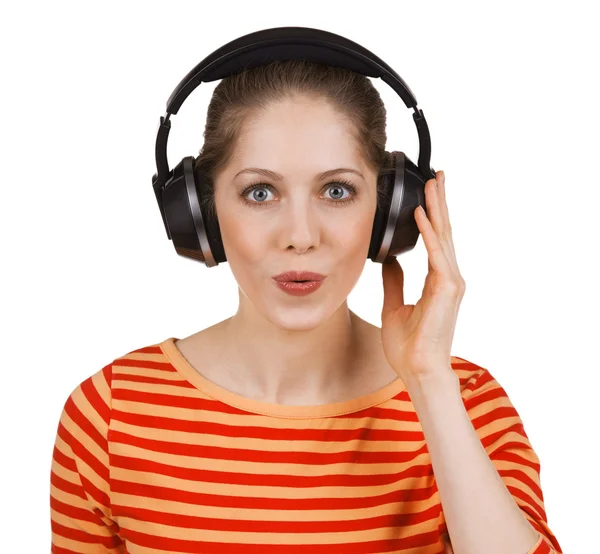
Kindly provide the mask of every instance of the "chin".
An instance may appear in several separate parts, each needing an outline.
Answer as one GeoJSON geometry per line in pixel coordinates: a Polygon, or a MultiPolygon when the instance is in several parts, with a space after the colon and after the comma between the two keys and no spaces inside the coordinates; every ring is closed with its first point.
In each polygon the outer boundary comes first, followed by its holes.
{"type": "Polygon", "coordinates": [[[265,308],[264,316],[275,325],[281,329],[292,331],[309,331],[318,327],[326,321],[332,315],[335,310],[322,301],[321,303],[301,304],[294,306],[278,304],[274,303],[265,308]]]}

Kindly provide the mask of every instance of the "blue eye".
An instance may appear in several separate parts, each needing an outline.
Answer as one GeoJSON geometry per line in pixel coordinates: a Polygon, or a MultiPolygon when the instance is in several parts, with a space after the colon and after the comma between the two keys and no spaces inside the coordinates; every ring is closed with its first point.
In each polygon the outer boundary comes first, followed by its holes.
{"type": "MultiPolygon", "coordinates": [[[[328,199],[329,202],[335,205],[345,205],[355,201],[356,194],[356,189],[349,181],[343,180],[329,182],[327,186],[330,190],[336,186],[337,188],[344,187],[351,195],[342,199],[328,199]]],[[[248,200],[247,196],[251,191],[263,189],[273,190],[272,186],[266,183],[259,182],[250,185],[243,190],[240,195],[245,203],[253,207],[257,207],[268,204],[266,202],[260,201],[260,202],[248,200]]]]}

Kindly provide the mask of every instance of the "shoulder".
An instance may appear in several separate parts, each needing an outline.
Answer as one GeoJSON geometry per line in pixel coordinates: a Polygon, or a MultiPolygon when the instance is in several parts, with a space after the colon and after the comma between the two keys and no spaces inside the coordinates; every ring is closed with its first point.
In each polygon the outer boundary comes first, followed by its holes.
{"type": "Polygon", "coordinates": [[[118,356],[79,383],[69,394],[64,404],[61,421],[74,423],[81,427],[91,426],[99,430],[109,427],[115,388],[119,388],[119,382],[138,370],[151,367],[154,360],[159,361],[162,357],[159,343],[156,343],[136,348],[118,356]]]}
{"type": "Polygon", "coordinates": [[[451,358],[451,366],[454,372],[459,379],[461,384],[461,390],[468,384],[480,378],[483,374],[487,372],[487,369],[467,359],[453,355],[451,358]]]}
{"type": "Polygon", "coordinates": [[[459,380],[461,395],[466,402],[475,397],[481,397],[486,400],[497,399],[503,396],[508,402],[508,395],[496,378],[491,373],[488,369],[462,357],[451,356],[451,366],[456,375],[459,380]]]}

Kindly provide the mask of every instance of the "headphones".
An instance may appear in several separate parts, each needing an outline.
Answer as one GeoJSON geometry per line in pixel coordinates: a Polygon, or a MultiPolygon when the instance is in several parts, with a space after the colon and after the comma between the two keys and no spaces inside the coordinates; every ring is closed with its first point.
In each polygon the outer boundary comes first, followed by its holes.
{"type": "Polygon", "coordinates": [[[368,258],[375,262],[386,263],[391,258],[414,248],[420,233],[414,217],[414,211],[420,204],[426,212],[424,187],[428,179],[435,178],[435,170],[430,167],[431,145],[427,122],[410,88],[394,70],[367,49],[344,37],[324,30],[305,27],[275,27],[247,34],[225,44],[206,57],[187,74],[168,98],[166,114],[160,117],[155,148],[157,172],[152,176],[152,184],[168,237],[173,243],[177,254],[204,263],[209,268],[226,261],[218,220],[204,213],[200,202],[201,192],[207,185],[202,175],[195,176],[193,168],[194,156],[185,157],[170,171],[167,159],[167,141],[171,125],[170,115],[175,114],[192,91],[203,82],[210,82],[277,60],[302,59],[347,69],[369,77],[379,77],[391,87],[402,99],[407,108],[412,108],[419,139],[418,167],[401,151],[392,151],[395,171],[379,172],[377,185],[382,185],[387,194],[385,202],[377,207],[374,218],[368,258]]]}

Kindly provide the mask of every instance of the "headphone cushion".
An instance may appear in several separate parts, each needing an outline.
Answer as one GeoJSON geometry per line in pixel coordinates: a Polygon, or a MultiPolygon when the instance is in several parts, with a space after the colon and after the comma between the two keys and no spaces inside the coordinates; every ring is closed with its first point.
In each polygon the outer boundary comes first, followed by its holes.
{"type": "Polygon", "coordinates": [[[395,171],[390,172],[379,173],[377,183],[378,189],[382,187],[383,193],[381,200],[378,199],[376,211],[374,218],[369,249],[368,254],[368,258],[374,262],[381,246],[390,208],[395,179],[395,171]]]}
{"type": "Polygon", "coordinates": [[[222,240],[220,228],[217,217],[212,216],[209,211],[203,200],[207,198],[208,185],[206,176],[203,172],[198,170],[193,172],[193,176],[200,203],[200,207],[207,237],[211,251],[216,263],[227,262],[222,240]]]}
{"type": "Polygon", "coordinates": [[[412,249],[416,244],[420,233],[414,217],[414,212],[417,206],[421,204],[425,210],[425,198],[424,187],[426,182],[417,166],[402,152],[392,151],[395,171],[381,173],[378,177],[385,194],[380,206],[378,205],[374,220],[368,258],[376,262],[377,255],[381,247],[391,210],[394,191],[399,197],[398,215],[386,258],[395,257],[402,253],[412,249]]]}

